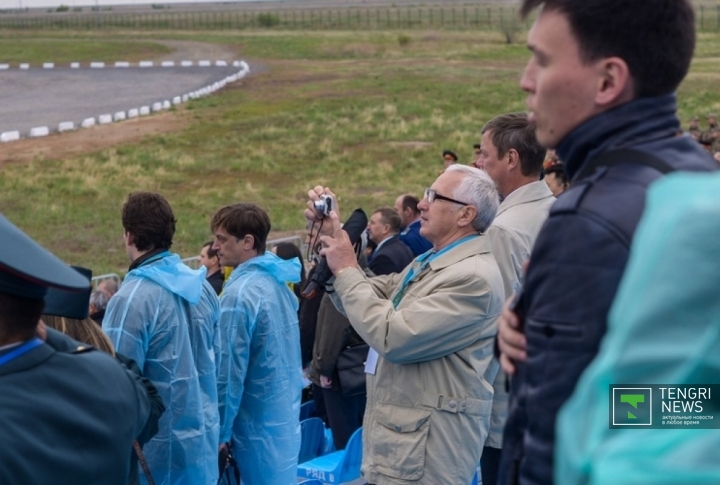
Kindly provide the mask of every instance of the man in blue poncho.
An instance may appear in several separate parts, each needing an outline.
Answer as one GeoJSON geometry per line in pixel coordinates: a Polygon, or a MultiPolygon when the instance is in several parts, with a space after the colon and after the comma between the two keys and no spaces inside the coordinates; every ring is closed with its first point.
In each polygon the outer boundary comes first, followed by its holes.
{"type": "Polygon", "coordinates": [[[285,283],[298,283],[301,264],[298,258],[286,261],[266,250],[266,240],[270,230],[269,216],[257,205],[244,203],[223,207],[212,218],[211,229],[215,237],[213,249],[217,251],[221,265],[235,268],[226,281],[220,301],[221,354],[218,361],[218,391],[222,442],[231,441],[243,482],[248,484],[285,485],[297,483],[297,462],[300,445],[299,411],[302,383],[297,307],[298,301],[285,283]]]}
{"type": "MultiPolygon", "coordinates": [[[[129,196],[122,210],[123,238],[128,256],[132,262],[123,285],[109,303],[102,326],[119,352],[135,360],[156,387],[167,408],[159,423],[159,433],[143,447],[155,483],[166,485],[214,485],[218,479],[217,448],[219,441],[219,418],[217,408],[217,386],[215,374],[215,353],[219,351],[217,325],[219,304],[214,291],[205,280],[205,269],[193,270],[182,263],[177,255],[170,252],[176,221],[169,203],[159,193],[137,192],[129,196]]],[[[140,474],[141,483],[147,483],[145,476],[140,474]]]]}

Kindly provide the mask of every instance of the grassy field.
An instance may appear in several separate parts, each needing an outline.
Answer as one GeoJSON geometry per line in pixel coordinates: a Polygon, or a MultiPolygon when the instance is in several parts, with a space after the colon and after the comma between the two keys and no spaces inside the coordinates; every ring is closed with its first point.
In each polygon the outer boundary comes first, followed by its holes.
{"type": "MultiPolygon", "coordinates": [[[[195,255],[202,242],[210,238],[208,220],[222,204],[252,200],[269,210],[275,235],[303,230],[303,212],[306,190],[317,183],[328,185],[340,195],[345,214],[359,205],[369,210],[382,205],[392,205],[396,196],[404,192],[419,194],[441,171],[440,151],[449,147],[468,163],[482,124],[499,113],[524,109],[524,96],[517,84],[528,55],[522,43],[508,46],[500,32],[409,31],[284,31],[201,33],[174,32],[162,33],[128,32],[111,36],[72,32],[0,33],[2,61],[21,58],[27,62],[44,62],[51,48],[54,59],[91,60],[130,60],[167,54],[163,40],[191,40],[228,45],[257,71],[250,77],[207,98],[189,103],[174,114],[190,120],[183,132],[147,138],[138,143],[65,159],[39,159],[27,164],[8,164],[0,170],[0,211],[66,261],[92,267],[96,273],[123,272],[127,264],[120,237],[119,210],[127,194],[135,189],[160,191],[171,201],[179,221],[173,249],[184,257],[195,255]]],[[[692,72],[679,91],[681,118],[720,110],[720,34],[701,33],[692,72]]]]}

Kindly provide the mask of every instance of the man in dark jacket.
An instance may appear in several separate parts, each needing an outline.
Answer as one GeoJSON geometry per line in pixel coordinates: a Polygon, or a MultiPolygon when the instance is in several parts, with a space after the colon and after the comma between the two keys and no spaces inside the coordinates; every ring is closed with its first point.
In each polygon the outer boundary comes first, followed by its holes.
{"type": "Polygon", "coordinates": [[[38,324],[44,305],[43,299],[49,286],[78,292],[89,288],[88,280],[40,246],[0,215],[0,377],[0,418],[4,424],[0,436],[0,484],[64,484],[93,483],[124,485],[128,482],[131,446],[146,424],[150,409],[149,397],[139,379],[106,354],[38,324]]]}
{"type": "Polygon", "coordinates": [[[508,305],[500,318],[498,341],[502,366],[512,377],[510,411],[505,430],[500,483],[540,484],[553,483],[554,430],[557,411],[571,394],[580,375],[594,357],[605,332],[607,314],[625,267],[633,234],[644,207],[647,187],[669,170],[710,171],[717,166],[692,138],[674,136],[680,129],[674,92],[689,69],[694,49],[694,15],[689,0],[647,2],[638,0],[523,0],[522,15],[544,5],[527,38],[532,55],[521,82],[540,143],[556,150],[572,181],[570,189],[555,203],[532,251],[523,292],[511,310],[508,305]]]}
{"type": "Polygon", "coordinates": [[[400,226],[400,216],[395,210],[388,207],[383,207],[374,211],[368,223],[368,236],[377,246],[370,259],[368,265],[369,269],[376,275],[384,275],[401,272],[414,258],[413,252],[398,237],[400,226]]]}

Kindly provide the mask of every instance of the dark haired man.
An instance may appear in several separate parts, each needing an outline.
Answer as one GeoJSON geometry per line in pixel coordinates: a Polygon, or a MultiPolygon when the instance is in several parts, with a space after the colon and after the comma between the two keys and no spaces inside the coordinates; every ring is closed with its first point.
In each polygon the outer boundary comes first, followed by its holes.
{"type": "Polygon", "coordinates": [[[500,483],[552,484],[555,423],[558,410],[570,396],[581,373],[595,356],[606,329],[607,314],[626,265],[633,234],[644,207],[647,187],[669,170],[710,171],[717,167],[692,138],[674,136],[680,130],[674,93],[690,67],[695,41],[693,8],[689,0],[524,0],[521,9],[523,16],[539,6],[543,7],[527,37],[532,55],[521,81],[538,141],[547,148],[556,148],[573,184],[553,206],[533,248],[522,294],[514,312],[507,308],[500,319],[498,340],[503,368],[513,376],[509,414],[504,436],[500,483]]]}
{"type": "Polygon", "coordinates": [[[227,280],[220,301],[221,353],[218,360],[219,401],[221,422],[221,442],[232,442],[243,482],[271,485],[286,485],[297,481],[297,463],[300,447],[299,413],[302,385],[300,346],[297,311],[298,301],[286,282],[298,283],[300,279],[300,260],[285,260],[266,250],[266,242],[271,226],[267,213],[255,204],[242,203],[223,207],[212,217],[211,230],[215,237],[213,249],[217,251],[221,265],[234,268],[227,280]]]}
{"type": "Polygon", "coordinates": [[[224,277],[223,273],[216,250],[213,249],[213,241],[209,241],[202,246],[199,258],[200,264],[206,268],[207,270],[206,278],[217,294],[220,295],[224,281],[224,277]]]}
{"type": "Polygon", "coordinates": [[[376,275],[385,275],[401,272],[414,258],[413,252],[398,237],[400,226],[400,217],[394,209],[387,207],[383,207],[375,210],[371,216],[367,227],[369,239],[377,245],[370,261],[367,267],[376,275]]]}
{"type": "MultiPolygon", "coordinates": [[[[160,419],[158,434],[144,446],[144,452],[153,477],[158,483],[185,484],[213,483],[218,479],[217,452],[219,441],[219,417],[217,413],[217,384],[215,376],[215,350],[218,346],[217,337],[218,300],[215,292],[205,280],[205,270],[193,270],[182,263],[178,255],[169,253],[173,240],[176,221],[170,204],[162,195],[150,192],[136,192],[129,195],[122,209],[123,238],[127,255],[132,262],[123,284],[108,304],[103,327],[118,352],[135,360],[145,376],[153,382],[168,410],[160,419]]],[[[140,483],[147,483],[141,472],[140,483]]]]}
{"type": "Polygon", "coordinates": [[[0,416],[3,424],[0,436],[0,484],[60,484],[99,483],[113,485],[127,485],[131,446],[146,424],[150,409],[149,396],[137,377],[125,369],[109,355],[99,352],[39,323],[48,286],[74,292],[89,291],[89,281],[43,248],[0,215],[0,362],[0,416]]]}
{"type": "Polygon", "coordinates": [[[458,159],[458,157],[453,151],[449,150],[444,150],[442,153],[444,168],[446,168],[453,164],[457,163],[458,159]]]}
{"type": "MultiPolygon", "coordinates": [[[[537,142],[534,128],[525,113],[510,113],[495,117],[482,127],[482,141],[480,155],[475,163],[476,167],[485,170],[495,183],[502,201],[496,217],[488,230],[492,251],[501,272],[505,297],[512,295],[523,283],[523,265],[529,258],[533,245],[555,199],[544,181],[540,180],[546,149],[537,142]]],[[[503,431],[508,409],[507,377],[501,370],[494,381],[493,411],[490,432],[481,457],[482,481],[484,485],[496,485],[503,431]]]]}
{"type": "Polygon", "coordinates": [[[400,216],[401,224],[400,222],[401,231],[399,236],[400,240],[408,246],[416,257],[431,249],[432,243],[420,234],[421,223],[420,216],[420,211],[418,207],[420,200],[416,197],[410,194],[404,194],[397,198],[395,204],[395,209],[400,216]]]}

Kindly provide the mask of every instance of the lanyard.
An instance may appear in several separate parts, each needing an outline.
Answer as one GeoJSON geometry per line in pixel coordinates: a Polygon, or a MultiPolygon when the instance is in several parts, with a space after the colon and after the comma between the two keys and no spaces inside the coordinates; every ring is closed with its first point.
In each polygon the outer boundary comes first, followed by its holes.
{"type": "Polygon", "coordinates": [[[430,250],[417,258],[411,263],[412,265],[410,269],[407,273],[402,283],[393,300],[394,309],[397,309],[409,284],[413,282],[416,276],[422,273],[425,268],[434,260],[451,249],[461,244],[477,237],[480,237],[477,235],[470,235],[453,242],[441,250],[437,252],[430,250]]]}
{"type": "Polygon", "coordinates": [[[35,338],[29,341],[28,341],[4,355],[0,356],[0,366],[1,366],[19,357],[33,349],[43,344],[43,341],[38,338],[35,338]]]}

